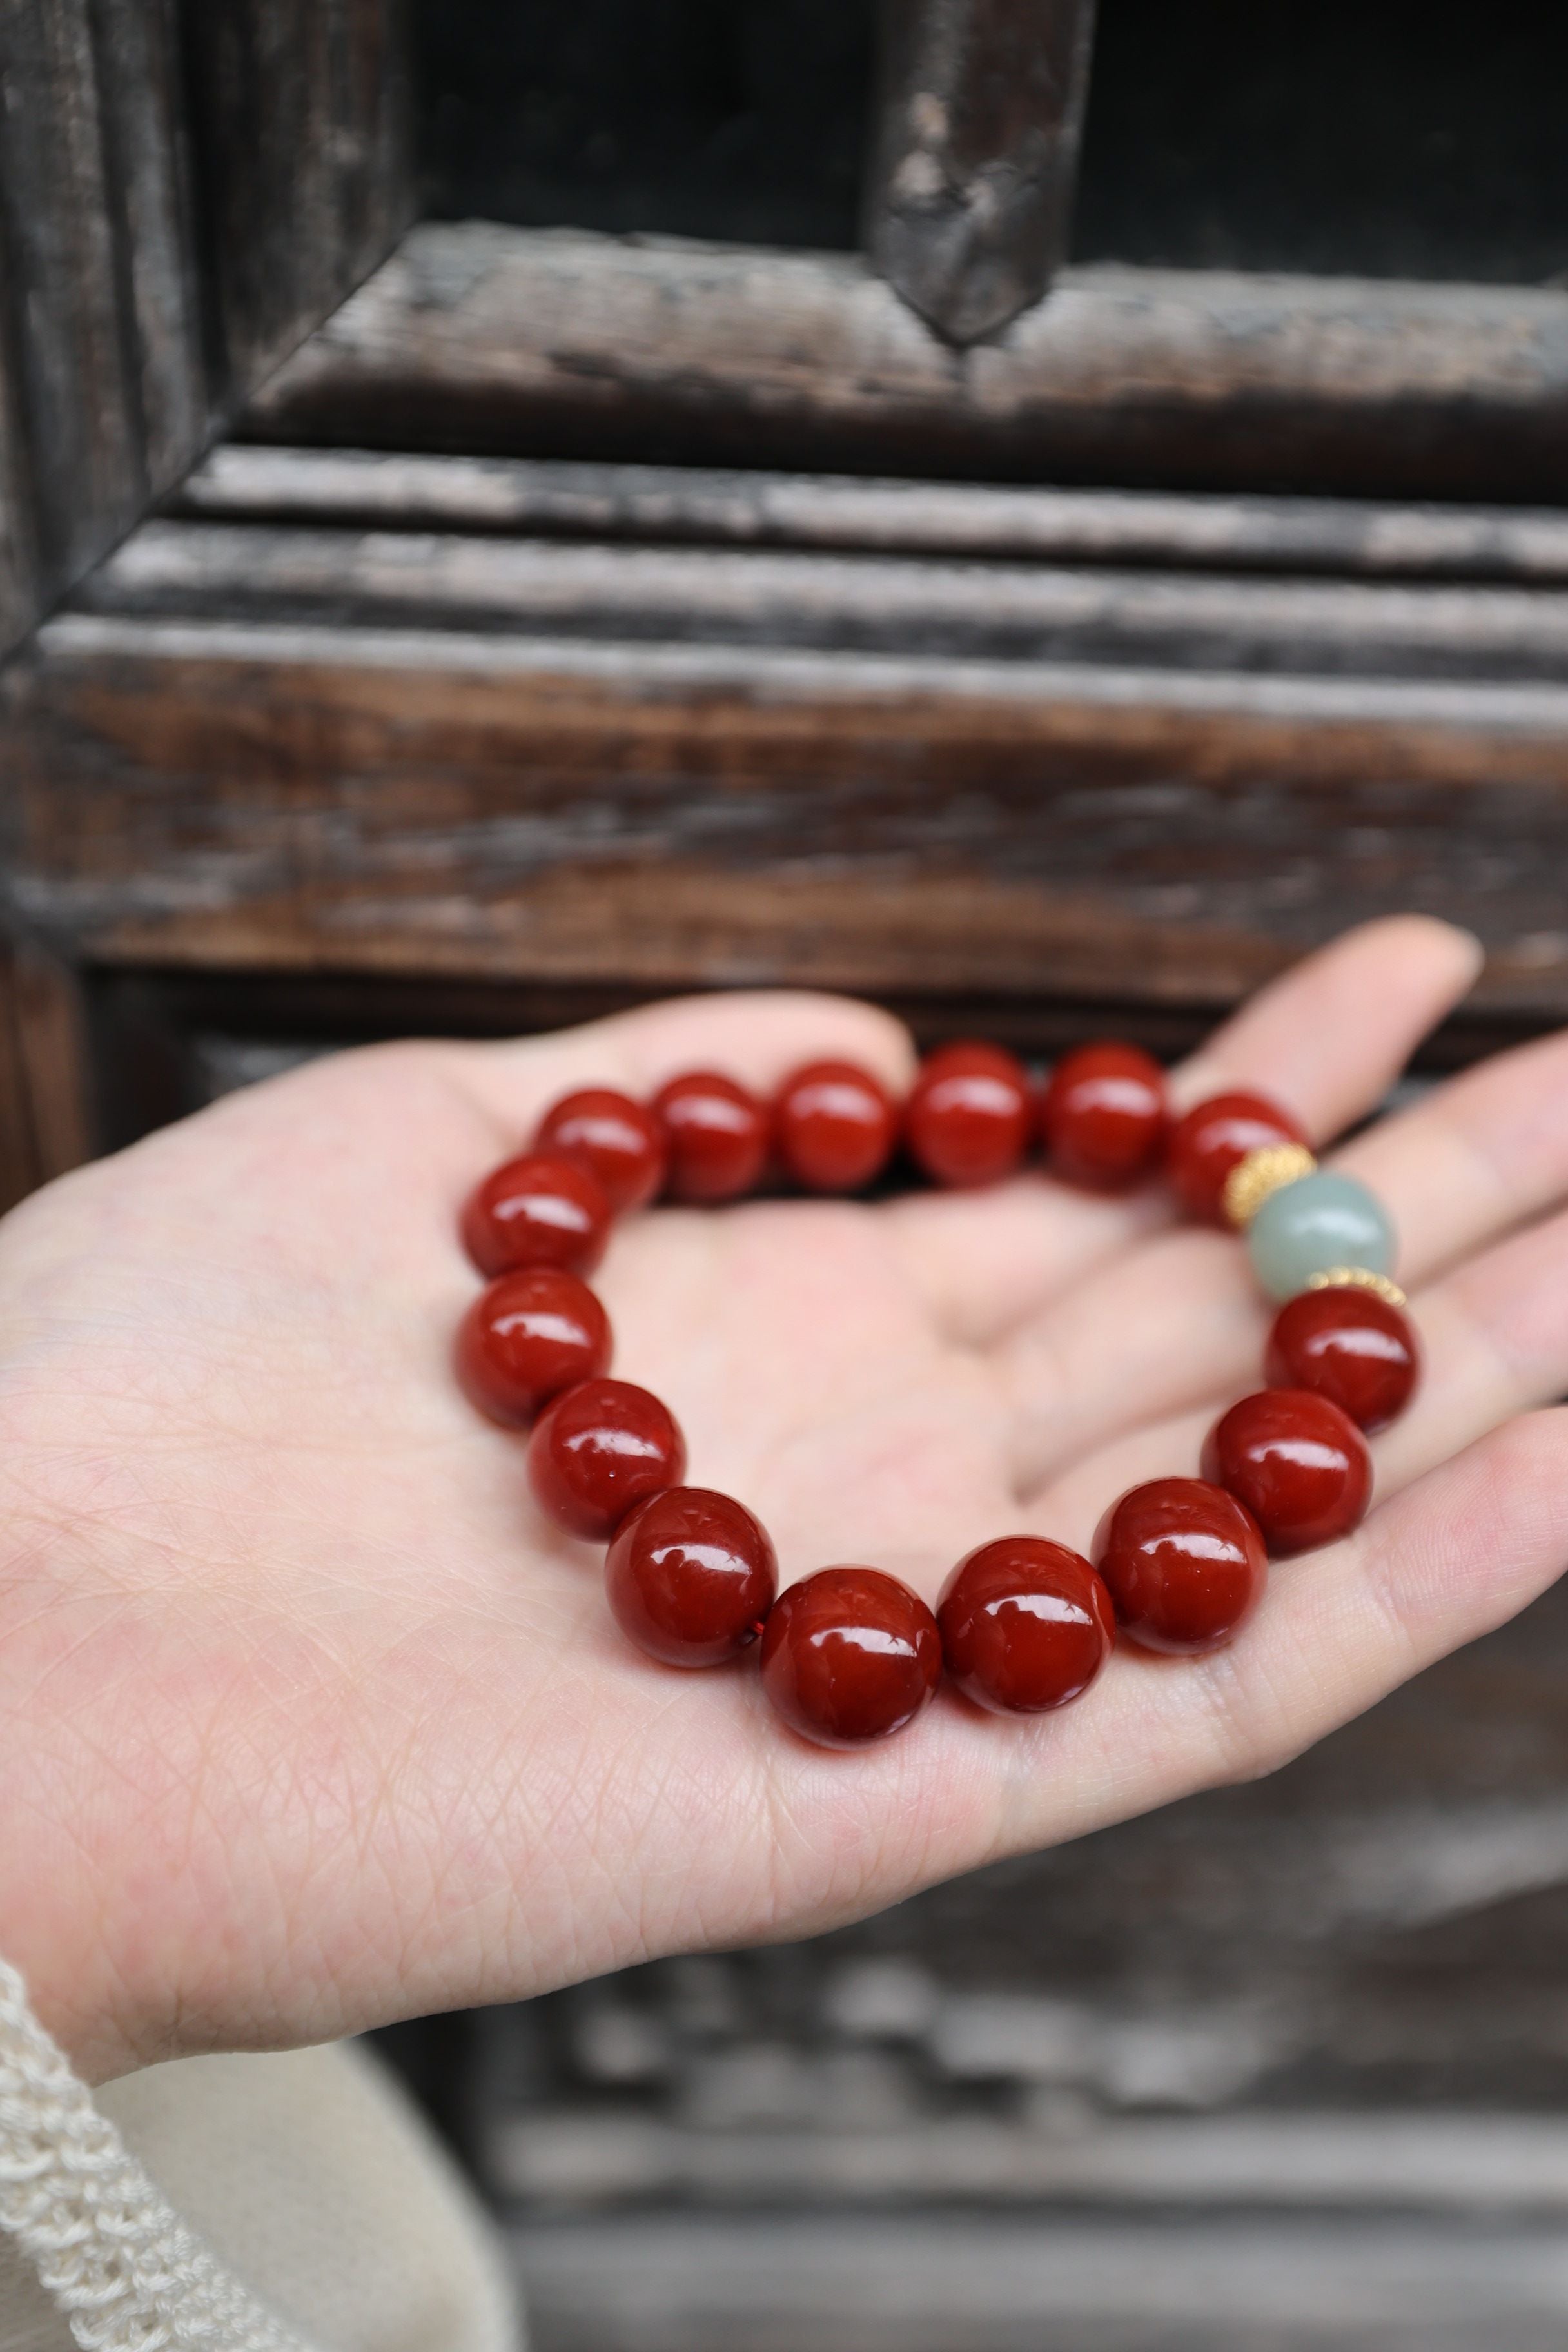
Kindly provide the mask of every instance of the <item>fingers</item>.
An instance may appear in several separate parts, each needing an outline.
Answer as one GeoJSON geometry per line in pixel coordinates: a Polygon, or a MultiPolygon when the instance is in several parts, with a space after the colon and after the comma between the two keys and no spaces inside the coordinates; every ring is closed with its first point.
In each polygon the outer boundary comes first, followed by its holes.
{"type": "Polygon", "coordinates": [[[1258,1087],[1300,1116],[1315,1139],[1328,1139],[1374,1107],[1404,1067],[1415,1045],[1468,993],[1482,968],[1483,950],[1471,933],[1434,919],[1414,915],[1382,919],[1350,931],[1299,962],[1257,994],[1172,1076],[1172,1090],[1179,1109],[1231,1087],[1258,1087]]]}
{"type": "Polygon", "coordinates": [[[1559,1033],[1479,1065],[1347,1147],[1334,1164],[1363,1178],[1388,1205],[1400,1235],[1398,1272],[1406,1287],[1551,1206],[1568,1192],[1568,1033],[1559,1033]]]}
{"type": "Polygon", "coordinates": [[[1375,1442],[1379,1494],[1389,1496],[1489,1430],[1520,1412],[1555,1402],[1568,1391],[1568,1213],[1562,1213],[1538,1226],[1510,1237],[1418,1294],[1412,1305],[1425,1355],[1423,1381],[1409,1412],[1375,1442]]]}
{"type": "MultiPolygon", "coordinates": [[[[1555,1402],[1568,1391],[1568,1216],[1567,1213],[1509,1239],[1418,1294],[1412,1305],[1424,1357],[1422,1381],[1408,1412],[1373,1441],[1375,1498],[1380,1505],[1518,1413],[1555,1402]]],[[[1262,1381],[1258,1349],[1261,1318],[1246,1302],[1226,1298],[1209,1325],[1209,1363],[1228,1353],[1233,1375],[1212,1384],[1199,1402],[1140,1420],[1123,1415],[1110,1441],[1090,1447],[1082,1443],[1058,1457],[1068,1464],[1026,1499],[1032,1525],[1081,1549],[1104,1506],[1127,1487],[1154,1476],[1194,1474],[1206,1429],[1232,1397],[1262,1381]],[[1237,1361],[1244,1331],[1252,1343],[1245,1363],[1237,1361]]],[[[1152,1337],[1156,1343],[1170,1337],[1157,1321],[1152,1337]]]]}
{"type": "MultiPolygon", "coordinates": [[[[1422,1037],[1450,1011],[1476,978],[1481,950],[1469,934],[1425,917],[1400,917],[1363,925],[1293,967],[1222,1027],[1200,1055],[1172,1074],[1173,1093],[1181,1108],[1229,1086],[1258,1087],[1297,1113],[1315,1137],[1330,1135],[1375,1107],[1422,1037]]],[[[1037,1178],[976,1195],[918,1195],[899,1205],[902,1244],[946,1331],[976,1345],[993,1345],[1016,1331],[1137,1235],[1170,1220],[1170,1205],[1152,1185],[1123,1200],[1106,1201],[1037,1178]]]]}
{"type": "Polygon", "coordinates": [[[493,1116],[505,1146],[520,1149],[544,1111],[563,1094],[581,1086],[606,1085],[645,1098],[682,1071],[713,1067],[765,1097],[795,1067],[810,1059],[844,1058],[868,1067],[899,1097],[907,1091],[914,1068],[914,1051],[904,1025],[879,1008],[850,999],[805,992],[757,991],[673,999],[542,1037],[463,1048],[469,1080],[493,1116]]]}
{"type": "Polygon", "coordinates": [[[1206,1695],[1215,1762],[1223,1778],[1274,1769],[1422,1669],[1509,1620],[1562,1574],[1568,1540],[1568,1413],[1560,1409],[1523,1417],[1493,1433],[1377,1508],[1355,1536],[1342,1544],[1277,1566],[1264,1607],[1206,1695]]]}
{"type": "MultiPolygon", "coordinates": [[[[1504,1622],[1552,1584],[1568,1563],[1568,1410],[1514,1421],[1379,1509],[1352,1539],[1274,1568],[1259,1610],[1231,1646],[1205,1660],[1164,1659],[1121,1647],[1084,1700],[1057,1715],[1002,1725],[946,1695],[906,1738],[861,1760],[861,1832],[836,1818],[840,1883],[827,1885],[833,1864],[821,1832],[828,1781],[809,1759],[780,1751],[773,1765],[778,1782],[810,1786],[812,1837],[799,1840],[798,1876],[785,1880],[773,1933],[859,1913],[981,1863],[1059,1843],[1200,1790],[1270,1772],[1429,1664],[1504,1622]]],[[[803,1806],[795,1789],[784,1789],[790,1818],[803,1806]]]]}
{"type": "Polygon", "coordinates": [[[1559,1409],[1510,1423],[1379,1507],[1351,1540],[1274,1567],[1262,1607],[1231,1648],[1205,1662],[1169,1662],[1123,1651],[1052,1741],[1047,1773],[1038,1756],[1013,1759],[1003,1842],[1012,1852],[1083,1830],[1201,1788],[1272,1770],[1431,1663],[1504,1622],[1553,1581],[1568,1561],[1568,1412],[1559,1409]]]}
{"type": "MultiPolygon", "coordinates": [[[[1519,1234],[1511,1246],[1484,1245],[1568,1196],[1568,1034],[1558,1034],[1483,1065],[1360,1139],[1333,1163],[1359,1172],[1389,1204],[1402,1236],[1399,1272],[1416,1296],[1416,1318],[1429,1358],[1429,1375],[1415,1412],[1384,1441],[1391,1475],[1406,1479],[1513,1412],[1568,1391],[1568,1228],[1559,1220],[1519,1234]],[[1447,1284],[1431,1282],[1431,1273],[1479,1248],[1484,1254],[1447,1284]]],[[[1257,1383],[1268,1311],[1252,1280],[1245,1252],[1230,1236],[1171,1231],[1121,1257],[1096,1281],[1075,1287],[1002,1347],[994,1360],[1015,1420],[1011,1459],[1026,1491],[1103,1433],[1131,1430],[1257,1383]],[[1131,1355],[1122,1335],[1136,1328],[1140,1345],[1131,1355]]]]}

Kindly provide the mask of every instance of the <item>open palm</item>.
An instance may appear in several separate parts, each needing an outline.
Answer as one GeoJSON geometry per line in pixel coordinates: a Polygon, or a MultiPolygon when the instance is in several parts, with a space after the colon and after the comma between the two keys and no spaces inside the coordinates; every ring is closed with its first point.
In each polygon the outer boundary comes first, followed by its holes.
{"type": "MultiPolygon", "coordinates": [[[[763,1088],[800,1060],[843,1053],[907,1082],[909,1042],[882,1014],[831,999],[767,994],[675,1003],[521,1045],[403,1045],[336,1057],[235,1097],[26,1203],[0,1232],[0,1940],[81,2063],[99,2075],[174,2050],[310,2041],[433,2007],[517,1997],[660,1951],[800,1934],[888,1903],[934,1879],[1278,1764],[1412,1672],[1516,1611],[1568,1558],[1568,1419],[1529,1412],[1568,1387],[1568,1037],[1521,1049],[1362,1134],[1343,1156],[1393,1207],[1428,1367],[1415,1406],[1376,1446],[1378,1507],[1351,1540],[1285,1565],[1235,1648],[1197,1664],[1121,1652],[1080,1706],[1030,1722],[982,1717],[947,1695],[902,1738],[850,1756],[805,1748],[764,1708],[752,1660],[695,1676],[655,1666],[621,1640],[604,1606],[596,1552],[554,1534],[528,1498],[521,1441],[479,1421],[451,1377],[452,1333],[477,1282],[456,1241],[462,1197],[561,1092],[600,1080],[646,1093],[679,1068],[716,1065],[763,1088]]],[[[1142,1477],[1193,1471],[1207,1422],[1258,1378],[1265,1312],[1233,1238],[1175,1224],[1157,1190],[1112,1202],[1030,1175],[985,1193],[654,1211],[622,1225],[598,1280],[616,1330],[616,1371],[664,1395],[687,1431],[694,1481],[739,1495],[773,1532],[785,1580],[839,1559],[889,1567],[931,1596],[954,1558],[985,1538],[1030,1528],[1083,1547],[1104,1504],[1142,1477]]],[[[1329,1137],[1372,1108],[1419,1036],[1474,976],[1471,941],[1414,919],[1354,933],[1260,997],[1175,1082],[1184,1102],[1233,1082],[1266,1087],[1329,1137]]]]}

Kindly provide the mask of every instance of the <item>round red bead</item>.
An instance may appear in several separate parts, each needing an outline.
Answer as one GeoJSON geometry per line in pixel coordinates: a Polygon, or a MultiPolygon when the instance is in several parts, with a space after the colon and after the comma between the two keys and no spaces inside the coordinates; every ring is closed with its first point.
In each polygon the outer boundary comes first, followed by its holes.
{"type": "Polygon", "coordinates": [[[1366,1433],[1389,1424],[1407,1405],[1419,1374],[1419,1349],[1410,1319],[1400,1307],[1359,1286],[1331,1286],[1301,1293],[1280,1308],[1270,1332],[1266,1357],[1266,1377],[1272,1387],[1311,1391],[1336,1404],[1366,1433]]]}
{"type": "Polygon", "coordinates": [[[1053,1069],[1040,1108],[1041,1133],[1056,1172],[1072,1181],[1098,1188],[1113,1188],[1134,1181],[1152,1166],[1164,1141],[1167,1121],[1165,1078],[1160,1066],[1151,1056],[1131,1045],[1107,1042],[1086,1045],[1066,1055],[1053,1069]]]}
{"type": "Polygon", "coordinates": [[[471,1304],[460,1326],[458,1343],[458,1377],[470,1400],[494,1420],[510,1426],[527,1425],[553,1397],[573,1386],[605,1373],[611,1359],[612,1337],[607,1316],[595,1296],[578,1277],[556,1266],[530,1266],[500,1276],[471,1304]]]}
{"type": "Polygon", "coordinates": [[[756,1519],[741,1504],[721,1494],[679,1486],[640,1505],[618,1528],[606,1557],[606,1591],[612,1612],[628,1638],[652,1657],[679,1667],[699,1667],[720,1664],[738,1654],[760,1636],[776,1591],[776,1559],[771,1540],[756,1519]]]}
{"type": "Polygon", "coordinates": [[[1307,1145],[1308,1136],[1295,1118],[1261,1095],[1239,1090],[1220,1094],[1194,1107],[1176,1122],[1169,1136],[1168,1164],[1173,1185],[1190,1213],[1224,1224],[1223,1194],[1229,1172],[1255,1150],[1285,1144],[1307,1145]]]}
{"type": "Polygon", "coordinates": [[[765,1167],[770,1143],[770,1125],[766,1108],[736,1081],[715,1072],[695,1072],[675,1077],[659,1091],[652,1107],[665,1130],[668,1153],[668,1187],[673,1199],[694,1203],[720,1203],[741,1197],[755,1187],[765,1167]]]}
{"type": "Polygon", "coordinates": [[[773,1708],[797,1733],[819,1745],[847,1749],[886,1737],[908,1725],[932,1697],[940,1678],[942,1651],[934,1618],[922,1601],[900,1581],[872,1568],[852,1565],[828,1568],[785,1590],[773,1607],[763,1639],[760,1672],[773,1708]]]}
{"type": "Polygon", "coordinates": [[[653,1199],[665,1181],[666,1144],[663,1128],[652,1111],[623,1093],[605,1087],[575,1091],[554,1105],[542,1119],[534,1141],[534,1150],[582,1160],[598,1179],[616,1213],[638,1208],[653,1199]]]}
{"type": "Polygon", "coordinates": [[[897,1139],[898,1114],[880,1081],[861,1067],[843,1062],[823,1061],[797,1070],[781,1088],[774,1108],[774,1131],[779,1152],[789,1172],[807,1190],[824,1192],[854,1192],[868,1185],[885,1165],[897,1139]]]}
{"type": "Polygon", "coordinates": [[[578,1162],[540,1154],[527,1154],[506,1163],[489,1175],[469,1198],[462,1220],[463,1240],[479,1270],[490,1276],[524,1265],[558,1265],[581,1275],[591,1272],[603,1255],[613,1220],[611,1204],[596,1176],[578,1162]]]}
{"type": "Polygon", "coordinates": [[[909,1150],[922,1171],[939,1183],[954,1187],[987,1184],[1015,1172],[1024,1157],[1031,1125],[1031,1094],[1026,1072],[1014,1055],[992,1045],[963,1043],[939,1048],[924,1061],[906,1107],[904,1130],[909,1150]]]}
{"type": "Polygon", "coordinates": [[[967,1696],[994,1712],[1037,1713],[1058,1707],[1079,1696],[1098,1675],[1114,1643],[1115,1619],[1110,1594],[1093,1567],[1078,1554],[1048,1540],[1024,1536],[996,1539],[973,1551],[956,1565],[944,1584],[936,1613],[947,1670],[967,1696]]]}
{"type": "Polygon", "coordinates": [[[683,1481],[687,1454],[681,1432],[667,1407],[646,1389],[611,1379],[593,1379],[562,1394],[538,1422],[528,1447],[528,1475],[539,1507],[570,1533],[590,1539],[609,1538],[636,1505],[683,1481]]]}
{"type": "Polygon", "coordinates": [[[1219,1420],[1205,1443],[1202,1471],[1240,1500],[1258,1524],[1271,1555],[1291,1554],[1334,1541],[1359,1523],[1365,1511],[1373,1486],[1370,1456],[1360,1431],[1342,1410],[1325,1397],[1302,1390],[1268,1389],[1243,1398],[1219,1420]]]}
{"type": "Polygon", "coordinates": [[[1216,1485],[1192,1478],[1162,1478],[1133,1488],[1107,1511],[1094,1538],[1093,1555],[1127,1637],[1143,1648],[1170,1654],[1199,1654],[1221,1646],[1237,1631],[1261,1595],[1268,1572],[1263,1534],[1241,1502],[1216,1485]]]}

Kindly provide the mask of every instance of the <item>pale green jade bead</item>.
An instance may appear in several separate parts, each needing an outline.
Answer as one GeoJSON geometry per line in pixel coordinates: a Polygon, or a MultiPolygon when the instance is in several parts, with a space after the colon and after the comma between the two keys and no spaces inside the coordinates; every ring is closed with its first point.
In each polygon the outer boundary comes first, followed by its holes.
{"type": "Polygon", "coordinates": [[[1320,1169],[1270,1193],[1249,1223],[1247,1238],[1253,1266],[1263,1287],[1274,1298],[1284,1302],[1308,1288],[1311,1276],[1341,1266],[1358,1267],[1384,1276],[1392,1275],[1395,1247],[1394,1229],[1385,1209],[1366,1186],[1349,1175],[1320,1169]]]}

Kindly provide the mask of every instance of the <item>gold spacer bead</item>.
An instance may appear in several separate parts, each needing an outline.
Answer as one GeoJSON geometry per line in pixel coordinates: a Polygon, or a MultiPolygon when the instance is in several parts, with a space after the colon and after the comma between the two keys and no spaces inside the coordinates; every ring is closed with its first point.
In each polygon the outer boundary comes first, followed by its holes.
{"type": "Polygon", "coordinates": [[[1404,1309],[1409,1304],[1406,1296],[1400,1287],[1386,1276],[1359,1266],[1336,1266],[1317,1272],[1309,1277],[1307,1288],[1311,1291],[1344,1286],[1367,1290],[1393,1307],[1404,1309]]]}
{"type": "Polygon", "coordinates": [[[1303,1146],[1289,1143],[1259,1147],[1247,1154],[1228,1172],[1222,1193],[1222,1207],[1226,1219],[1234,1227],[1246,1227],[1270,1194],[1314,1172],[1318,1165],[1314,1155],[1303,1146]]]}

